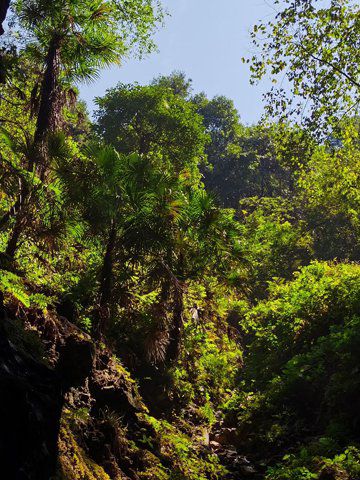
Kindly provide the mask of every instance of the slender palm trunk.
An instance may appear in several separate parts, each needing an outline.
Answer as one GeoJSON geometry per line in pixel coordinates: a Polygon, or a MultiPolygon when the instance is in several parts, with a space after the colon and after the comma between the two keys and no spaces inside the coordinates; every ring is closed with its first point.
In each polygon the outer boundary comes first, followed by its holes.
{"type": "Polygon", "coordinates": [[[41,179],[45,174],[47,165],[47,154],[45,141],[48,132],[55,131],[59,123],[61,108],[59,97],[59,89],[60,59],[60,52],[61,38],[55,34],[50,43],[46,58],[46,67],[41,86],[40,102],[34,137],[34,150],[35,154],[30,158],[29,165],[29,170],[32,171],[35,164],[41,179]]]}
{"type": "Polygon", "coordinates": [[[10,4],[10,0],[0,0],[0,37],[4,32],[3,25],[2,25],[6,17],[10,4]]]}
{"type": "Polygon", "coordinates": [[[0,220],[0,231],[4,228],[12,217],[15,216],[21,204],[21,200],[20,195],[18,198],[12,206],[3,216],[0,220]]]}
{"type": "Polygon", "coordinates": [[[15,223],[12,231],[9,238],[8,243],[6,247],[5,252],[10,258],[14,258],[18,245],[18,243],[22,230],[26,213],[25,211],[26,203],[29,193],[28,185],[23,180],[20,187],[20,193],[18,199],[13,207],[13,213],[10,209],[11,214],[9,218],[14,215],[15,217],[15,223]],[[14,208],[16,204],[16,211],[14,208]]]}
{"type": "MultiPolygon", "coordinates": [[[[182,339],[183,335],[184,313],[183,286],[179,280],[175,279],[176,280],[173,287],[174,289],[173,314],[173,321],[172,326],[170,330],[170,339],[167,351],[167,359],[170,363],[176,360],[179,356],[181,349],[182,339]]],[[[182,252],[179,257],[178,272],[178,277],[183,278],[184,260],[182,252]]]]}
{"type": "Polygon", "coordinates": [[[22,230],[22,223],[23,217],[20,215],[18,215],[13,229],[10,236],[5,252],[10,258],[14,258],[18,245],[19,240],[22,230]]]}
{"type": "Polygon", "coordinates": [[[99,338],[106,332],[108,325],[110,315],[109,306],[112,294],[113,274],[114,253],[116,242],[116,223],[113,219],[110,229],[103,261],[100,280],[99,300],[99,309],[97,321],[97,325],[95,325],[96,334],[99,338]]]}
{"type": "Polygon", "coordinates": [[[167,361],[172,362],[178,358],[181,350],[182,337],[183,331],[183,313],[184,311],[183,294],[181,287],[179,285],[176,289],[174,294],[173,313],[173,322],[172,327],[170,331],[170,339],[167,351],[167,361]]]}
{"type": "Polygon", "coordinates": [[[101,277],[100,290],[100,306],[107,306],[111,298],[112,281],[113,273],[113,256],[116,240],[116,226],[115,221],[112,221],[103,262],[101,277]]]}
{"type": "Polygon", "coordinates": [[[61,38],[58,36],[54,36],[50,43],[46,58],[46,68],[41,86],[41,97],[36,125],[35,138],[34,136],[35,142],[42,141],[49,130],[54,130],[57,125],[60,112],[57,111],[58,101],[58,85],[60,69],[60,50],[61,38]]]}

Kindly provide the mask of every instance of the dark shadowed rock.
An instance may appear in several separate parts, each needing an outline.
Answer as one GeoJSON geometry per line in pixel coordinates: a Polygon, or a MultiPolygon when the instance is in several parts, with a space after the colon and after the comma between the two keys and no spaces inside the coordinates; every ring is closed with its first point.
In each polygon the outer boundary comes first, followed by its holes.
{"type": "Polygon", "coordinates": [[[28,356],[14,345],[9,339],[5,325],[7,321],[4,309],[0,307],[0,444],[0,453],[1,477],[7,480],[48,480],[55,471],[57,455],[57,443],[62,405],[62,396],[59,378],[50,368],[28,356]]]}
{"type": "Polygon", "coordinates": [[[96,401],[96,408],[100,409],[107,408],[122,415],[127,414],[132,414],[143,411],[144,407],[135,385],[127,376],[125,371],[121,365],[107,354],[98,354],[96,357],[96,364],[89,382],[90,391],[93,397],[96,401]]]}
{"type": "Polygon", "coordinates": [[[94,345],[88,337],[76,335],[74,334],[67,337],[63,344],[59,348],[59,359],[57,369],[61,377],[64,388],[68,388],[82,385],[91,372],[94,360],[95,350],[94,345]]]}
{"type": "Polygon", "coordinates": [[[325,466],[321,471],[318,477],[319,480],[349,480],[349,477],[350,478],[348,473],[337,466],[325,466]]]}

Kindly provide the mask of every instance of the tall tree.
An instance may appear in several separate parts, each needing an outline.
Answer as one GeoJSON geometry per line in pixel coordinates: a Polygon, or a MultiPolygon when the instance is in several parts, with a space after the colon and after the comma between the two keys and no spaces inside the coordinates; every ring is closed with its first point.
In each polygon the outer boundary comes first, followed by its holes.
{"type": "MultiPolygon", "coordinates": [[[[25,51],[33,60],[39,62],[41,69],[39,80],[35,85],[32,94],[33,105],[36,105],[36,121],[32,148],[25,167],[30,173],[35,169],[40,181],[44,181],[48,173],[49,161],[47,140],[49,135],[61,127],[63,106],[74,97],[73,83],[93,79],[101,68],[115,62],[119,62],[121,58],[137,48],[139,54],[150,51],[154,46],[151,40],[151,34],[162,14],[160,9],[150,0],[134,0],[122,6],[116,1],[54,1],[17,0],[13,7],[16,13],[20,29],[28,35],[25,51]]],[[[16,213],[16,220],[6,251],[11,257],[15,254],[23,223],[26,219],[25,205],[29,196],[29,185],[23,180],[18,199],[3,218],[11,218],[11,212],[16,213]]]]}
{"type": "Polygon", "coordinates": [[[169,75],[161,75],[157,77],[152,81],[151,85],[157,85],[161,87],[169,88],[175,95],[178,95],[188,100],[192,91],[192,80],[188,78],[184,72],[175,70],[169,75]]]}
{"type": "Polygon", "coordinates": [[[194,105],[180,96],[173,93],[169,88],[157,85],[145,86],[120,84],[116,87],[108,90],[107,94],[102,98],[96,99],[99,108],[96,113],[97,123],[96,130],[107,142],[111,143],[120,153],[129,153],[134,152],[175,167],[179,172],[187,168],[192,169],[197,163],[205,158],[204,151],[204,145],[207,140],[201,117],[197,115],[194,105]]]}
{"type": "Polygon", "coordinates": [[[293,115],[297,121],[310,125],[314,131],[327,124],[336,122],[346,113],[357,108],[360,100],[360,60],[358,47],[360,31],[360,8],[358,4],[349,0],[332,0],[325,5],[318,0],[307,0],[302,2],[295,0],[286,0],[282,2],[277,0],[274,7],[277,12],[274,20],[255,25],[252,34],[253,42],[258,51],[255,55],[245,61],[250,62],[253,82],[258,81],[269,72],[275,82],[279,83],[280,87],[274,86],[266,96],[268,113],[271,119],[276,115],[288,119],[289,115],[293,115]],[[290,88],[290,95],[288,91],[287,84],[290,88]]]}

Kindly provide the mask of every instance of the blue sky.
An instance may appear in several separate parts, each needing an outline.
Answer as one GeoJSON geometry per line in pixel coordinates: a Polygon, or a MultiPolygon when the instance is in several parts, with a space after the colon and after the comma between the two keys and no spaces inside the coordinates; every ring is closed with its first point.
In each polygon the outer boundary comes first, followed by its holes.
{"type": "Polygon", "coordinates": [[[244,123],[254,123],[260,118],[262,111],[262,93],[270,86],[266,80],[259,86],[249,86],[249,68],[241,63],[241,57],[251,54],[250,30],[252,25],[259,20],[271,19],[274,15],[273,0],[163,0],[163,4],[171,15],[166,18],[165,25],[156,35],[155,39],[160,53],[154,53],[142,61],[128,60],[120,67],[115,67],[102,72],[99,80],[89,85],[81,87],[81,97],[87,101],[90,112],[93,107],[92,99],[96,96],[101,96],[107,88],[114,86],[117,82],[146,84],[160,74],[168,74],[175,70],[182,70],[192,79],[195,92],[203,91],[210,97],[221,94],[233,99],[244,123]]]}

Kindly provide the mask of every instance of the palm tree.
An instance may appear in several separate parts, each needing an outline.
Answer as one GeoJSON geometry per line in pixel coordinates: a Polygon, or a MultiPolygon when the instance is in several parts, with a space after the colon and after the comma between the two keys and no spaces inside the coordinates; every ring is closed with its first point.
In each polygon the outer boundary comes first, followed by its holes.
{"type": "MultiPolygon", "coordinates": [[[[141,49],[153,47],[148,36],[161,16],[144,1],[136,2],[131,1],[122,6],[117,1],[89,0],[76,1],[64,0],[17,0],[14,4],[14,10],[17,14],[22,31],[27,32],[29,40],[25,49],[34,61],[43,66],[41,77],[33,92],[38,105],[33,145],[26,167],[29,172],[35,170],[42,182],[48,173],[49,161],[47,140],[49,133],[53,133],[61,126],[62,110],[68,96],[74,92],[71,87],[74,82],[88,81],[95,77],[100,69],[120,60],[137,43],[141,49]]],[[[23,181],[19,196],[14,205],[3,218],[5,223],[16,212],[16,219],[6,252],[13,258],[23,226],[27,219],[25,208],[29,195],[29,186],[23,181]]]]}
{"type": "Polygon", "coordinates": [[[106,332],[113,295],[114,271],[115,263],[125,265],[152,264],[155,277],[160,277],[164,286],[163,291],[168,290],[179,284],[171,270],[173,241],[184,200],[178,179],[138,154],[120,155],[113,147],[93,144],[86,148],[86,161],[66,161],[61,165],[59,173],[67,186],[68,195],[75,204],[80,206],[83,217],[90,227],[92,234],[102,237],[103,247],[102,263],[99,274],[99,293],[98,297],[99,313],[95,327],[99,336],[106,332]]]}
{"type": "Polygon", "coordinates": [[[101,68],[119,60],[125,52],[126,48],[117,26],[117,18],[118,12],[115,2],[109,2],[89,0],[81,1],[20,0],[15,3],[14,8],[18,15],[20,25],[30,36],[26,48],[33,58],[43,64],[43,71],[38,90],[38,110],[34,138],[35,150],[35,156],[29,159],[29,171],[35,164],[38,170],[43,176],[46,169],[46,161],[45,140],[48,133],[56,130],[61,125],[61,112],[66,96],[66,92],[74,81],[88,80],[94,77],[101,68]]]}
{"type": "Polygon", "coordinates": [[[237,226],[233,218],[233,211],[220,209],[216,204],[214,197],[206,192],[196,183],[189,187],[183,184],[181,177],[168,171],[164,171],[140,157],[136,157],[137,161],[132,164],[133,170],[127,170],[128,178],[124,201],[128,203],[119,241],[123,250],[122,257],[123,261],[147,266],[148,284],[160,290],[159,301],[166,307],[158,309],[157,315],[166,310],[171,313],[171,322],[159,318],[158,328],[151,332],[151,341],[146,342],[147,348],[153,350],[146,355],[155,361],[173,363],[178,357],[182,346],[184,315],[184,299],[188,281],[192,279],[201,281],[206,274],[225,276],[234,257],[236,240],[238,236],[237,226]]]}
{"type": "Polygon", "coordinates": [[[80,159],[62,158],[58,168],[58,173],[65,185],[68,198],[70,202],[81,210],[83,218],[89,226],[91,234],[102,239],[103,247],[102,263],[99,274],[98,308],[95,329],[96,333],[101,336],[107,328],[109,316],[109,307],[112,295],[112,290],[115,250],[117,246],[124,215],[124,174],[128,158],[119,154],[113,147],[91,143],[84,150],[84,158],[80,159]]]}

